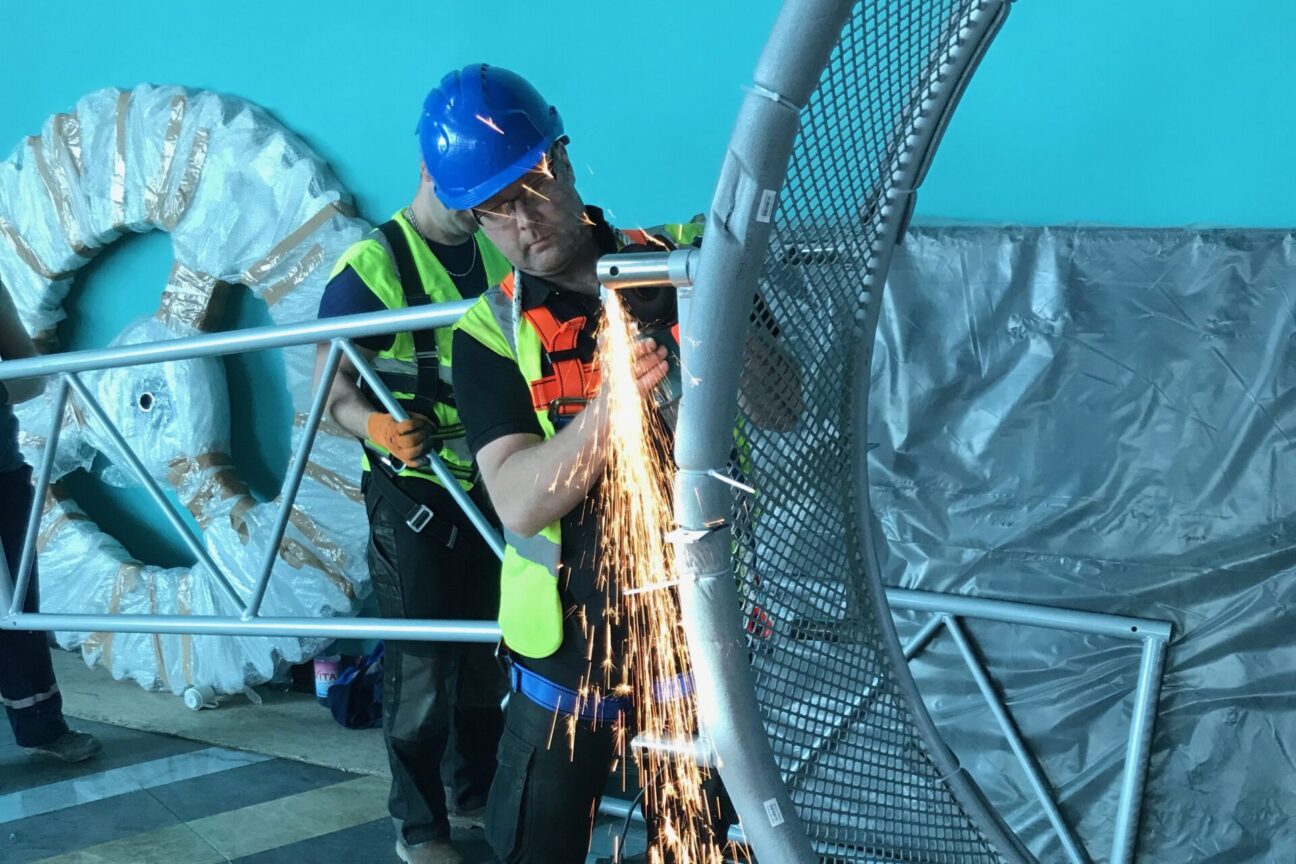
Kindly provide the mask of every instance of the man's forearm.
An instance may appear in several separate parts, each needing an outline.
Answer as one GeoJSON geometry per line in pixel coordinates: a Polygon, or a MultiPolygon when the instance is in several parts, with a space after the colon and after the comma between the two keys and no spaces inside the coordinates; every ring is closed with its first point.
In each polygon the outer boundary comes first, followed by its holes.
{"type": "Polygon", "coordinates": [[[519,536],[530,537],[582,504],[603,471],[606,457],[606,438],[603,401],[596,399],[565,428],[552,438],[527,445],[513,451],[492,471],[487,474],[487,488],[504,525],[519,536]]]}
{"type": "MultiPolygon", "coordinates": [[[[608,429],[608,393],[604,388],[568,426],[551,438],[544,440],[533,434],[506,435],[488,443],[477,453],[478,463],[497,512],[507,529],[524,537],[533,536],[545,527],[580,506],[598,480],[605,467],[608,429]]],[[[633,345],[634,377],[639,396],[646,399],[667,373],[666,349],[649,338],[633,345]]]]}
{"type": "MultiPolygon", "coordinates": [[[[349,359],[343,357],[331,385],[326,404],[328,416],[341,427],[361,440],[367,438],[367,419],[376,410],[357,385],[358,372],[349,359]]],[[[326,344],[318,347],[314,376],[317,386],[329,348],[326,344]]]]}
{"type": "Polygon", "coordinates": [[[341,382],[339,377],[339,381],[334,384],[328,400],[328,410],[330,418],[348,432],[362,440],[367,437],[367,419],[376,409],[353,382],[341,382]]]}

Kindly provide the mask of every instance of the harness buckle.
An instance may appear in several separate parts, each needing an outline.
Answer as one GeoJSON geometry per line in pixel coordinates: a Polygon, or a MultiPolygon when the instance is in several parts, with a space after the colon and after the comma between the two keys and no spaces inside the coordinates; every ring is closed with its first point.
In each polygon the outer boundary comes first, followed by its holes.
{"type": "Polygon", "coordinates": [[[548,413],[550,422],[557,428],[571,421],[589,402],[589,398],[564,396],[552,399],[549,404],[548,413]],[[577,410],[563,411],[567,408],[574,408],[577,410]]]}
{"type": "Polygon", "coordinates": [[[420,504],[406,520],[407,525],[414,533],[420,533],[433,518],[433,511],[424,504],[420,504]]]}

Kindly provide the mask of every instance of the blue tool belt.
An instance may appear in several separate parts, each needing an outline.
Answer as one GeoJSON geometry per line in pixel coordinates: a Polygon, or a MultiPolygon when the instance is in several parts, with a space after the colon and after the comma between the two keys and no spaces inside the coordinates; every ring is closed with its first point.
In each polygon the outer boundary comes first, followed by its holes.
{"type": "Polygon", "coordinates": [[[659,703],[676,701],[692,695],[694,691],[694,680],[691,672],[684,672],[671,679],[659,680],[655,682],[653,688],[654,700],[659,703]]]}
{"type": "MultiPolygon", "coordinates": [[[[629,713],[634,704],[628,696],[604,696],[598,699],[588,697],[582,698],[578,692],[551,681],[517,662],[511,662],[509,666],[510,690],[526,697],[536,705],[565,717],[576,715],[582,722],[601,723],[614,719],[618,713],[629,713]]],[[[672,701],[689,696],[693,691],[692,673],[684,673],[671,680],[657,682],[654,686],[654,698],[658,701],[672,701]]]]}

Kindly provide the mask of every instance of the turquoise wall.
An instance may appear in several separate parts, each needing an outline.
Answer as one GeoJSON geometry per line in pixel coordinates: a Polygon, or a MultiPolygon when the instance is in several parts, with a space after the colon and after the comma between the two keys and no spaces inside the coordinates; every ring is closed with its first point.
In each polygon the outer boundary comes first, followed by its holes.
{"type": "Polygon", "coordinates": [[[1296,61],[1296,3],[1289,0],[1235,0],[1226,4],[1195,0],[1018,0],[956,113],[918,201],[918,216],[1031,223],[1090,222],[1142,226],[1191,224],[1280,227],[1296,226],[1296,161],[1290,157],[1296,132],[1296,61]]]}
{"type": "MultiPolygon", "coordinates": [[[[679,9],[593,2],[535,3],[509,2],[454,3],[383,0],[359,4],[233,0],[217,4],[182,2],[91,3],[51,0],[43,3],[6,4],[0,65],[4,109],[0,114],[0,150],[8,151],[55,112],[68,109],[82,95],[100,87],[174,83],[232,93],[262,105],[310,143],[356,197],[362,216],[377,222],[408,200],[418,181],[418,154],[413,130],[426,92],[447,70],[483,59],[523,71],[563,110],[582,189],[589,200],[607,204],[625,224],[647,224],[690,217],[706,208],[736,107],[778,6],[759,2],[735,16],[727,3],[689,3],[687,21],[679,9]]],[[[61,334],[66,348],[104,346],[132,320],[153,313],[170,264],[169,240],[156,233],[121,240],[84,270],[67,305],[71,316],[61,334]]],[[[259,497],[274,496],[288,458],[289,407],[284,389],[276,355],[230,358],[234,460],[259,497]]],[[[155,564],[187,563],[189,553],[165,531],[143,492],[108,489],[91,476],[73,475],[67,483],[92,516],[112,528],[135,556],[155,564]]],[[[262,305],[243,296],[228,320],[234,327],[269,323],[262,305]]]]}
{"type": "MultiPolygon", "coordinates": [[[[704,210],[737,105],[778,4],[770,0],[668,4],[445,2],[168,2],[95,3],[49,0],[6,7],[0,69],[4,98],[0,121],[0,149],[8,149],[92,89],[149,82],[215,89],[257,101],[312,144],[356,197],[363,216],[377,221],[409,199],[417,180],[417,152],[412,132],[425,91],[449,68],[484,59],[527,74],[563,110],[586,199],[609,206],[623,224],[653,224],[704,210]]],[[[919,199],[919,218],[1055,223],[1286,225],[1295,224],[1296,162],[1289,157],[1296,121],[1289,94],[1296,93],[1296,65],[1287,60],[1296,41],[1296,4],[1285,0],[1237,0],[1229,5],[1188,0],[1020,0],[957,113],[919,199]]],[[[157,234],[126,239],[87,268],[74,291],[63,337],[69,347],[103,346],[132,319],[152,313],[170,261],[167,239],[157,234]]],[[[272,354],[231,361],[236,459],[258,494],[273,494],[287,458],[287,400],[251,397],[251,381],[283,379],[272,354]]],[[[117,526],[136,555],[158,563],[186,560],[178,545],[153,534],[147,502],[78,477],[76,493],[101,520],[117,526]]],[[[263,308],[243,298],[229,318],[236,327],[267,322],[263,308]]]]}

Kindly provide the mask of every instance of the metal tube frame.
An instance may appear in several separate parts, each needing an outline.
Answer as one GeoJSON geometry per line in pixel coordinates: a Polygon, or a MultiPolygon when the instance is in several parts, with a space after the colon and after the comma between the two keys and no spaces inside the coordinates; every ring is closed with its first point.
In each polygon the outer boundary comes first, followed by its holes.
{"type": "Polygon", "coordinates": [[[1072,864],[1092,864],[1088,854],[1063,816],[1040,766],[1025,741],[976,654],[971,642],[956,616],[942,615],[940,619],[954,641],[977,686],[1002,732],[1072,864]]]}
{"type": "Polygon", "coordinates": [[[339,339],[354,339],[400,332],[451,326],[474,302],[465,300],[446,303],[285,324],[206,334],[165,341],[69,352],[0,362],[0,381],[125,367],[165,361],[190,359],[318,343],[339,339]]]}
{"type": "MultiPolygon", "coordinates": [[[[403,420],[407,415],[362,354],[351,344],[351,338],[452,325],[471,304],[471,300],[184,338],[143,345],[131,345],[0,362],[0,381],[52,376],[58,380],[52,420],[34,489],[34,504],[26,526],[18,573],[10,573],[7,564],[0,572],[0,629],[298,636],[348,638],[439,639],[488,642],[498,641],[499,631],[493,622],[334,618],[326,619],[260,617],[259,613],[325,408],[329,390],[342,356],[346,354],[386,408],[403,420]],[[302,436],[282,488],[270,543],[247,604],[213,559],[78,375],[83,372],[324,342],[332,343],[302,436]],[[35,544],[50,483],[68,395],[73,391],[198,562],[208,569],[239,616],[202,616],[60,614],[23,612],[35,558],[35,544]]],[[[503,541],[435,453],[429,455],[429,464],[495,552],[503,557],[503,541]]]]}
{"type": "MultiPolygon", "coordinates": [[[[28,517],[16,580],[6,606],[13,615],[24,611],[35,554],[36,540],[43,510],[44,491],[35,500],[28,517]]],[[[66,380],[60,380],[56,391],[50,431],[46,438],[46,447],[37,476],[37,490],[48,488],[55,458],[57,445],[61,435],[62,421],[69,394],[69,388],[66,380]]]]}
{"type": "MultiPolygon", "coordinates": [[[[400,418],[406,414],[350,338],[451,324],[467,308],[467,301],[433,306],[187,338],[141,346],[127,346],[0,362],[0,381],[53,374],[58,380],[51,427],[36,479],[36,502],[27,524],[17,573],[0,566],[0,629],[402,639],[491,643],[500,637],[494,622],[388,619],[263,617],[259,614],[277,553],[325,408],[329,386],[343,355],[348,357],[387,409],[400,418]],[[332,343],[300,443],[283,486],[272,542],[247,605],[190,531],[184,521],[77,374],[86,371],[315,343],[328,340],[332,343]],[[71,390],[98,422],[197,559],[208,567],[241,614],[237,616],[192,616],[23,613],[45,496],[49,487],[66,404],[71,390]]],[[[1143,652],[1121,788],[1111,862],[1121,864],[1132,861],[1165,657],[1172,630],[1168,622],[890,587],[884,592],[891,608],[935,613],[903,649],[904,659],[913,659],[943,627],[952,633],[980,688],[1012,742],[1016,730],[956,619],[966,617],[1076,631],[1143,642],[1143,652]]],[[[502,555],[502,541],[445,467],[432,453],[431,466],[497,553],[502,555]]],[[[1082,861],[1065,838],[1070,831],[1055,820],[1056,804],[1050,797],[1044,805],[1073,861],[1082,861]]],[[[1014,747],[1038,795],[1044,787],[1036,766],[1014,747]]]]}
{"type": "MultiPolygon", "coordinates": [[[[1142,643],[1141,658],[1116,817],[1116,828],[1110,860],[1111,864],[1130,864],[1133,859],[1167,646],[1172,635],[1172,624],[1163,620],[1115,615],[993,599],[909,589],[887,588],[884,595],[892,609],[933,613],[901,647],[907,662],[920,655],[943,629],[950,633],[982,696],[993,713],[1072,864],[1091,864],[1090,856],[1062,815],[1043,773],[989,677],[959,619],[969,618],[1098,635],[1142,643]]],[[[816,746],[783,773],[791,789],[803,783],[819,756],[828,751],[859,712],[865,709],[876,690],[866,686],[834,729],[822,736],[816,746]]],[[[606,813],[624,816],[626,802],[615,802],[613,809],[603,808],[606,813]]],[[[729,838],[742,843],[741,828],[734,828],[729,838]]]]}
{"type": "MultiPolygon", "coordinates": [[[[1062,814],[1040,769],[958,619],[964,617],[1093,634],[1141,642],[1141,660],[1127,745],[1110,864],[1130,864],[1133,859],[1166,651],[1173,629],[1168,621],[1128,617],[1008,601],[889,587],[885,592],[891,608],[934,613],[902,647],[907,661],[920,655],[943,628],[951,634],[970,673],[999,724],[1072,864],[1089,864],[1091,859],[1062,814]]],[[[631,802],[623,799],[604,797],[599,809],[605,815],[644,821],[641,811],[631,812],[631,802]]],[[[805,778],[815,758],[832,741],[826,739],[787,773],[789,787],[794,787],[805,778]]],[[[741,826],[733,826],[727,839],[738,844],[747,842],[741,826]]],[[[874,691],[866,687],[855,705],[867,703],[874,691]]]]}
{"type": "MultiPolygon", "coordinates": [[[[497,557],[504,559],[504,544],[501,536],[486,519],[435,451],[429,451],[426,455],[429,467],[478,530],[497,557]]],[[[386,409],[399,423],[408,419],[408,414],[383,383],[372,366],[349,341],[343,340],[340,344],[343,351],[375,393],[386,409]]]]}
{"type": "MultiPolygon", "coordinates": [[[[227,598],[241,613],[245,608],[243,600],[223,572],[215,563],[205,547],[192,534],[178,510],[116,427],[95,397],[74,372],[68,372],[62,377],[75,392],[79,402],[94,418],[130,468],[137,481],[141,483],[162,512],[178,537],[183,541],[198,562],[208,569],[227,598]]],[[[33,510],[40,509],[34,503],[33,510]]],[[[35,500],[43,502],[43,493],[41,498],[35,500]]]]}
{"type": "Polygon", "coordinates": [[[1124,864],[1135,859],[1141,807],[1150,762],[1151,748],[1163,676],[1168,640],[1149,638],[1143,642],[1139,676],[1127,745],[1121,792],[1117,812],[1111,859],[1114,864],[1124,864]]]}
{"type": "MultiPolygon", "coordinates": [[[[1089,860],[1060,813],[1049,788],[957,619],[964,617],[1067,630],[1142,642],[1142,656],[1117,813],[1112,864],[1132,862],[1166,650],[1172,631],[1169,622],[920,590],[888,588],[885,593],[891,608],[934,613],[902,647],[906,661],[918,656],[943,628],[951,633],[976,683],[998,721],[1071,860],[1085,864],[1089,860]]],[[[241,617],[98,614],[21,613],[16,605],[0,621],[0,628],[45,631],[81,631],[208,635],[281,636],[495,643],[501,634],[494,622],[417,619],[299,618],[261,617],[257,613],[275,558],[263,565],[254,598],[241,617]]],[[[320,393],[325,394],[346,342],[339,339],[330,351],[302,441],[284,490],[285,499],[295,495],[323,408],[320,393]]],[[[792,787],[807,773],[815,758],[812,753],[790,772],[789,782],[792,787]]],[[[11,589],[11,575],[0,556],[0,601],[11,589]]],[[[607,798],[602,812],[625,816],[627,803],[607,798]]],[[[52,459],[46,450],[37,486],[47,488],[52,459]]],[[[289,505],[286,500],[273,535],[281,540],[289,505]]],[[[56,447],[60,409],[46,447],[56,447]]],[[[729,837],[738,843],[746,840],[739,827],[729,837]]],[[[65,383],[55,401],[61,407],[67,396],[65,383]]],[[[866,703],[873,691],[865,690],[857,702],[866,703]]],[[[35,537],[29,524],[25,547],[35,537]]],[[[12,604],[20,603],[19,593],[13,592],[12,604]]],[[[17,587],[25,592],[25,581],[20,579],[17,587]]]]}
{"type": "Polygon", "coordinates": [[[331,344],[304,428],[304,433],[289,469],[281,494],[283,505],[279,508],[252,596],[241,617],[245,620],[252,620],[259,613],[287,526],[306,466],[326,405],[329,392],[340,362],[342,350],[340,341],[331,344]]]}
{"type": "MultiPolygon", "coordinates": [[[[137,345],[0,363],[0,380],[54,373],[59,376],[51,425],[36,482],[37,503],[43,501],[49,486],[69,390],[73,390],[116,447],[172,525],[241,613],[240,617],[23,613],[43,508],[34,506],[27,522],[18,572],[0,569],[0,609],[7,609],[0,628],[43,630],[418,639],[452,641],[493,642],[499,638],[498,628],[491,622],[337,618],[333,619],[266,618],[258,616],[325,406],[342,354],[348,357],[388,410],[399,418],[406,415],[371,366],[346,336],[390,332],[411,326],[413,318],[425,326],[443,326],[463,311],[463,302],[418,310],[378,313],[303,325],[284,325],[156,343],[141,352],[137,345]],[[332,342],[299,445],[281,491],[281,505],[250,601],[246,604],[190,531],[170,501],[76,373],[83,371],[304,344],[328,337],[332,342]]],[[[1122,864],[1132,859],[1166,647],[1172,631],[1168,622],[890,587],[885,593],[891,608],[935,613],[902,651],[908,660],[922,651],[942,626],[950,632],[1073,862],[1087,861],[1052,799],[1049,790],[958,621],[959,616],[1063,629],[1142,641],[1143,652],[1118,809],[1112,862],[1122,864]]],[[[502,555],[502,541],[434,453],[430,465],[498,554],[502,555]]]]}
{"type": "Polygon", "coordinates": [[[980,691],[1014,753],[1068,857],[1073,864],[1089,864],[1091,859],[1060,811],[1049,785],[984,667],[959,619],[964,617],[1106,636],[1141,643],[1140,663],[1116,815],[1116,827],[1109,861],[1113,864],[1130,864],[1134,861],[1138,828],[1167,649],[1173,628],[1168,621],[1096,613],[999,600],[888,587],[885,595],[892,608],[934,613],[904,647],[906,661],[918,656],[942,629],[949,632],[980,691]]]}
{"type": "Polygon", "coordinates": [[[138,614],[88,614],[39,612],[14,615],[0,620],[0,628],[21,630],[164,634],[181,635],[276,636],[397,640],[495,643],[501,638],[498,626],[492,621],[466,620],[358,618],[257,617],[250,620],[237,616],[138,614]]]}

